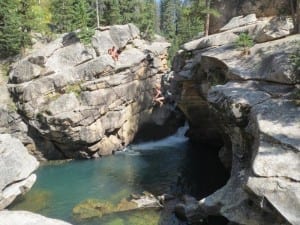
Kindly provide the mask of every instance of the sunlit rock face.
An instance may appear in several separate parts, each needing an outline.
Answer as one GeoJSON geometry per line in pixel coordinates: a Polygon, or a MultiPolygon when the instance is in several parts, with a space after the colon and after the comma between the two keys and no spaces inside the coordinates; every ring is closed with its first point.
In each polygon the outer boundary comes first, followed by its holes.
{"type": "Polygon", "coordinates": [[[5,211],[0,211],[0,223],[3,225],[29,225],[27,224],[33,225],[37,225],[41,224],[48,225],[70,225],[72,224],[57,219],[53,219],[49,218],[33,213],[25,211],[11,211],[3,210],[5,211]]]}
{"type": "Polygon", "coordinates": [[[12,203],[15,198],[20,195],[24,194],[29,191],[32,186],[36,180],[36,176],[34,172],[37,168],[39,164],[37,160],[27,152],[27,150],[19,140],[13,137],[9,134],[0,134],[0,193],[0,210],[5,208],[12,203]]]}
{"type": "Polygon", "coordinates": [[[71,33],[64,35],[31,54],[14,65],[9,77],[9,88],[19,110],[33,131],[36,142],[44,158],[80,157],[87,158],[103,156],[119,150],[131,142],[140,126],[147,122],[156,123],[161,125],[170,114],[170,110],[165,110],[158,120],[153,117],[153,112],[162,109],[158,107],[153,107],[153,89],[154,85],[161,82],[161,77],[167,70],[167,49],[170,44],[164,41],[149,42],[140,38],[138,29],[132,24],[117,25],[97,30],[91,41],[91,46],[87,47],[80,42],[75,33],[71,33]],[[107,51],[114,46],[121,50],[118,61],[114,61],[107,51]]]}
{"type": "MultiPolygon", "coordinates": [[[[206,129],[208,134],[216,132],[223,138],[224,145],[219,154],[226,166],[231,168],[231,177],[225,186],[209,196],[199,201],[196,214],[204,216],[221,214],[230,220],[239,224],[300,224],[299,216],[300,206],[300,181],[299,177],[300,161],[300,118],[299,93],[300,75],[299,70],[292,61],[293,55],[299,54],[300,35],[291,35],[289,20],[281,17],[255,19],[255,15],[250,15],[244,20],[234,18],[223,28],[223,32],[191,41],[184,44],[175,58],[168,82],[173,98],[186,115],[194,130],[193,135],[196,140],[205,139],[203,133],[206,129]],[[244,54],[242,50],[234,46],[240,32],[247,32],[253,40],[260,40],[248,49],[249,54],[244,54]],[[221,35],[228,38],[221,39],[221,35]]],[[[194,218],[195,212],[189,212],[193,217],[194,218]]],[[[213,140],[211,135],[207,140],[213,140]]]]}

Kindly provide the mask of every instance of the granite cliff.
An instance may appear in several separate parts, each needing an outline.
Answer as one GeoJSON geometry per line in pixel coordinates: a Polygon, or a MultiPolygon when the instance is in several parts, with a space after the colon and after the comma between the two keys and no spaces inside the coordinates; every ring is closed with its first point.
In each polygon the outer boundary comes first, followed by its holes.
{"type": "Polygon", "coordinates": [[[28,125],[31,136],[34,140],[34,144],[26,146],[40,159],[77,158],[83,158],[100,157],[121,149],[133,140],[138,130],[146,123],[154,123],[161,126],[171,113],[166,107],[157,107],[153,105],[153,87],[161,82],[162,75],[168,70],[167,63],[167,49],[170,44],[163,40],[155,41],[151,43],[140,38],[139,30],[132,24],[99,28],[92,38],[92,44],[88,47],[81,43],[77,37],[75,32],[64,35],[27,56],[13,65],[9,75],[8,87],[23,121],[28,125]],[[108,54],[108,49],[114,46],[122,51],[117,62],[108,54]]]}
{"type": "Polygon", "coordinates": [[[198,142],[207,143],[214,142],[221,146],[219,153],[222,162],[231,172],[230,178],[225,186],[195,204],[181,204],[177,207],[178,211],[185,213],[187,218],[192,221],[211,215],[223,215],[234,223],[251,225],[258,224],[300,224],[300,184],[299,180],[300,150],[300,121],[299,92],[300,76],[299,69],[293,65],[292,55],[299,55],[300,35],[292,35],[293,26],[290,17],[272,17],[256,18],[255,13],[244,17],[233,18],[228,24],[221,28],[221,32],[185,43],[174,59],[172,71],[166,80],[167,84],[170,88],[174,99],[187,117],[191,126],[190,136],[198,142]],[[235,43],[241,33],[247,33],[254,41],[255,45],[248,49],[248,54],[237,48],[235,43]]]}

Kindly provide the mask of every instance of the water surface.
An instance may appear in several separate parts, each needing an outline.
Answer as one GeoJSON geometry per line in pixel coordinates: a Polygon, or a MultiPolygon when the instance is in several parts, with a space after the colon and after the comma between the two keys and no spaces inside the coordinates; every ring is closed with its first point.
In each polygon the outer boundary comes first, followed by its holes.
{"type": "Polygon", "coordinates": [[[156,195],[167,193],[179,194],[183,191],[187,191],[200,197],[212,192],[222,184],[215,177],[224,175],[219,173],[222,169],[214,157],[209,157],[201,160],[202,155],[192,153],[191,147],[187,140],[183,135],[187,128],[182,128],[175,135],[159,141],[136,144],[130,146],[124,151],[111,156],[100,159],[94,160],[73,161],[65,163],[53,163],[41,166],[37,172],[38,179],[31,191],[27,194],[24,199],[13,206],[13,209],[21,209],[33,211],[49,217],[61,219],[68,221],[75,225],[94,225],[98,224],[111,225],[137,225],[141,224],[150,225],[166,224],[164,225],[179,224],[184,224],[184,222],[177,220],[173,214],[162,216],[160,212],[156,210],[148,210],[136,212],[130,212],[116,213],[99,218],[87,219],[79,219],[73,215],[72,210],[76,205],[88,199],[97,199],[115,204],[134,193],[139,193],[146,191],[156,195]],[[209,167],[201,171],[201,167],[212,166],[212,171],[208,172],[209,167]],[[206,181],[201,178],[210,178],[206,181]],[[201,191],[200,196],[197,190],[201,191]]]}

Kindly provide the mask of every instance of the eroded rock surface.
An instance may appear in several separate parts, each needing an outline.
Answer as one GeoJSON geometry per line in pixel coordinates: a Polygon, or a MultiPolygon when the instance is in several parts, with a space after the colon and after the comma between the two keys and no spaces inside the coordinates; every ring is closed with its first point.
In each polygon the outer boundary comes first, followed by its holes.
{"type": "MultiPolygon", "coordinates": [[[[129,144],[133,139],[137,131],[144,123],[151,122],[162,125],[162,121],[158,121],[151,115],[157,108],[152,103],[154,85],[160,82],[162,76],[167,69],[167,50],[169,43],[163,41],[150,43],[139,38],[139,30],[132,24],[107,27],[102,31],[98,29],[92,39],[92,47],[87,47],[80,43],[75,33],[66,34],[18,62],[14,65],[9,77],[9,88],[18,108],[34,133],[35,139],[39,139],[43,146],[41,149],[43,157],[50,159],[64,157],[77,158],[90,158],[111,154],[129,144]],[[122,50],[118,61],[114,61],[107,51],[111,46],[115,46],[122,50]]],[[[165,110],[163,118],[167,119],[170,114],[170,110],[165,110]]]]}
{"type": "Polygon", "coordinates": [[[185,204],[179,206],[180,212],[186,212],[185,217],[191,221],[197,219],[197,215],[204,217],[208,215],[223,215],[233,222],[240,224],[300,224],[300,182],[299,178],[300,160],[300,120],[299,91],[300,75],[299,70],[292,62],[292,55],[296,54],[299,49],[300,35],[291,35],[289,20],[281,18],[258,18],[256,21],[252,15],[251,23],[236,24],[233,19],[224,32],[196,40],[183,45],[173,63],[173,73],[169,77],[168,83],[172,91],[172,96],[189,119],[194,138],[202,140],[206,128],[210,134],[219,133],[223,140],[223,145],[221,155],[227,167],[231,167],[231,177],[225,186],[214,193],[198,202],[198,206],[185,204]],[[264,43],[256,43],[250,50],[250,55],[244,55],[234,44],[236,38],[221,40],[214,45],[202,45],[198,43],[214,43],[215,37],[238,32],[247,32],[253,39],[264,43]],[[281,23],[282,26],[273,26],[274,23],[281,23]],[[276,34],[275,27],[282,31],[276,34]],[[207,123],[198,123],[204,118],[207,123]]]}
{"type": "Polygon", "coordinates": [[[71,225],[71,224],[60,220],[48,218],[34,213],[23,211],[11,211],[3,210],[5,211],[0,211],[0,224],[3,225],[42,225],[40,224],[47,225],[71,225]]]}
{"type": "Polygon", "coordinates": [[[32,186],[35,182],[37,176],[33,173],[37,168],[39,164],[37,160],[32,156],[28,154],[27,150],[19,140],[15,138],[8,134],[0,134],[0,193],[0,209],[7,207],[16,197],[27,192],[32,186]]]}

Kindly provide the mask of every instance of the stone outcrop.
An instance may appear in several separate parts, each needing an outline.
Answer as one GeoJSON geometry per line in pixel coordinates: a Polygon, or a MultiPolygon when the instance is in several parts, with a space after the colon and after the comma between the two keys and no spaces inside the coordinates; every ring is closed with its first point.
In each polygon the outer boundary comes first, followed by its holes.
{"type": "MultiPolygon", "coordinates": [[[[212,8],[216,9],[221,14],[220,17],[212,17],[210,25],[210,32],[213,33],[220,31],[220,28],[226,24],[234,17],[239,16],[240,18],[244,16],[255,13],[259,17],[268,17],[277,15],[281,15],[283,16],[289,14],[290,8],[289,1],[283,0],[258,0],[254,1],[244,0],[217,0],[212,2],[212,8]]],[[[247,20],[251,20],[251,17],[248,17],[247,20]]]]}
{"type": "Polygon", "coordinates": [[[191,220],[210,215],[223,215],[233,222],[240,224],[296,224],[300,224],[300,181],[298,172],[300,168],[300,108],[299,104],[300,96],[300,75],[299,70],[292,62],[292,55],[297,55],[299,51],[300,35],[291,35],[289,19],[276,18],[259,18],[254,22],[235,25],[231,22],[223,32],[184,44],[173,62],[173,70],[167,81],[172,93],[173,98],[189,119],[194,139],[201,140],[207,128],[209,134],[218,133],[223,141],[223,146],[219,155],[231,170],[231,177],[225,186],[214,193],[198,202],[198,206],[185,204],[179,205],[178,210],[191,220]],[[235,45],[236,37],[232,36],[241,32],[247,32],[257,43],[249,49],[251,54],[245,55],[235,45]],[[205,46],[199,43],[213,43],[215,36],[231,34],[231,40],[226,38],[214,44],[205,46]],[[284,21],[285,25],[275,27],[271,24],[284,21]],[[205,119],[205,123],[198,122],[205,119]]]}
{"type": "Polygon", "coordinates": [[[152,100],[154,85],[160,82],[162,76],[167,69],[167,49],[170,44],[164,41],[149,42],[139,38],[139,30],[132,24],[126,25],[117,25],[98,30],[92,38],[91,46],[85,46],[80,42],[75,33],[66,34],[14,64],[9,76],[9,89],[24,120],[29,126],[40,146],[43,157],[50,159],[66,157],[75,158],[90,158],[111,154],[129,144],[133,139],[138,129],[147,122],[153,122],[161,125],[170,114],[170,110],[164,110],[158,107],[153,107],[152,100]],[[113,46],[118,47],[121,51],[118,61],[114,61],[107,51],[113,46]],[[159,121],[152,114],[158,111],[163,111],[159,121]]]}
{"type": "Polygon", "coordinates": [[[7,207],[16,197],[27,192],[32,186],[35,182],[37,176],[33,173],[37,168],[39,164],[36,159],[32,156],[28,154],[27,150],[19,140],[15,138],[8,134],[0,134],[0,193],[0,209],[7,207]]]}
{"type": "Polygon", "coordinates": [[[23,211],[11,211],[3,210],[5,211],[0,211],[0,224],[3,225],[41,225],[39,224],[48,225],[71,225],[71,224],[60,220],[48,218],[34,213],[23,211]]]}

